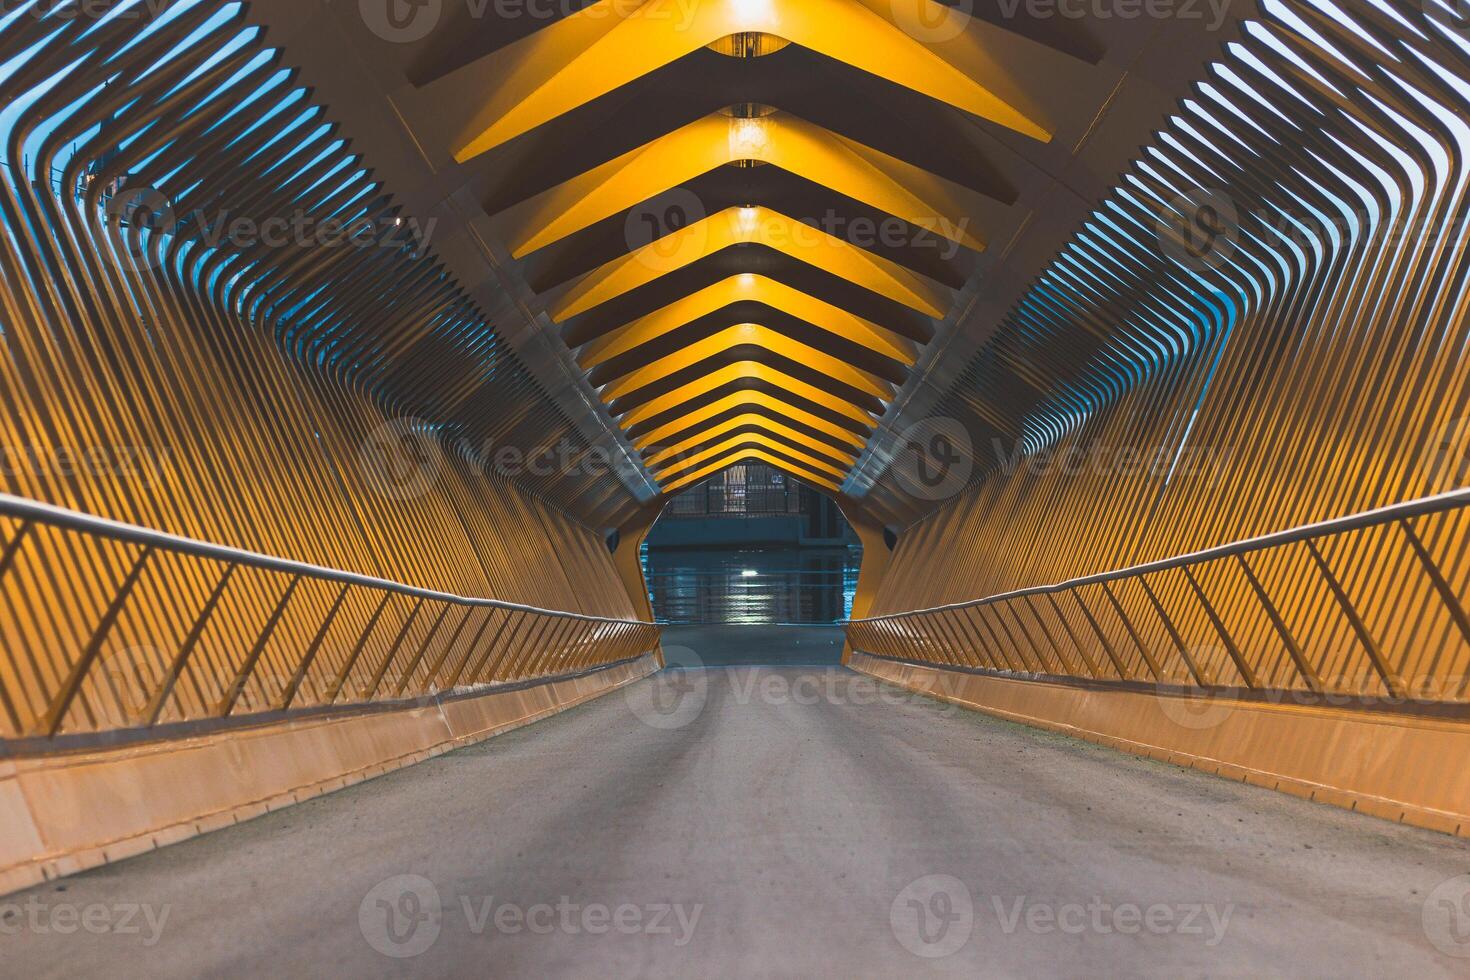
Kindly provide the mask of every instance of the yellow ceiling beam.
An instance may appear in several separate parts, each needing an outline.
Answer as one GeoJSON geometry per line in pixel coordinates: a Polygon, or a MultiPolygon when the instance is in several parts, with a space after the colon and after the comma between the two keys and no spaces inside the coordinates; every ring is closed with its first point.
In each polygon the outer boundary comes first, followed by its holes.
{"type": "Polygon", "coordinates": [[[706,429],[702,429],[670,446],[658,449],[646,459],[647,468],[655,471],[662,465],[676,459],[699,445],[726,433],[749,425],[758,426],[769,432],[777,435],[795,445],[803,445],[815,448],[820,446],[821,453],[852,463],[856,460],[859,446],[840,449],[824,442],[816,444],[811,437],[767,416],[754,413],[747,413],[729,419],[706,429]]]}
{"type": "Polygon", "coordinates": [[[755,345],[811,368],[828,377],[881,399],[892,397],[893,389],[888,382],[841,359],[757,323],[744,323],[730,326],[698,342],[686,345],[640,368],[635,369],[602,386],[602,395],[605,401],[624,396],[738,346],[755,345]]]}
{"type": "Polygon", "coordinates": [[[799,380],[779,370],[756,361],[742,361],[724,367],[639,406],[623,415],[620,423],[626,428],[631,427],[731,382],[747,379],[756,379],[848,417],[870,428],[874,425],[874,419],[867,411],[828,392],[799,380]]]}
{"type": "Polygon", "coordinates": [[[517,260],[722,165],[750,159],[776,166],[827,187],[910,224],[980,252],[986,243],[970,231],[970,224],[984,206],[979,194],[896,158],[847,139],[790,114],[779,112],[757,118],[734,118],[715,112],[507,209],[499,218],[517,260]]]}
{"type": "Polygon", "coordinates": [[[751,444],[784,454],[814,472],[839,482],[846,476],[842,471],[808,454],[801,449],[786,442],[760,433],[748,433],[732,436],[718,444],[694,454],[686,459],[674,460],[654,474],[656,479],[661,482],[678,478],[681,474],[729,453],[742,445],[751,444]]]}
{"type": "Polygon", "coordinates": [[[634,441],[634,447],[642,452],[676,439],[686,432],[723,413],[736,408],[759,406],[778,412],[788,419],[823,432],[847,443],[859,451],[866,445],[866,439],[858,434],[761,391],[739,391],[726,396],[648,432],[634,441]]]}
{"type": "Polygon", "coordinates": [[[944,286],[833,235],[820,228],[765,207],[732,207],[692,223],[586,274],[565,290],[551,308],[552,319],[560,323],[731,246],[746,244],[763,245],[806,264],[835,275],[935,319],[943,319],[953,296],[944,286]]]}
{"type": "Polygon", "coordinates": [[[764,462],[790,475],[836,494],[840,493],[839,484],[827,477],[776,457],[760,449],[751,448],[712,462],[661,487],[665,495],[670,495],[705,478],[731,466],[749,460],[764,462]]]}
{"type": "Polygon", "coordinates": [[[907,365],[915,364],[917,353],[913,342],[879,325],[775,280],[757,274],[741,273],[712,284],[643,317],[583,345],[578,352],[578,363],[589,369],[665,335],[699,318],[739,301],[757,301],[907,365]]]}
{"type": "Polygon", "coordinates": [[[460,76],[460,84],[471,84],[488,98],[457,141],[456,160],[462,163],[731,34],[755,32],[773,35],[1045,142],[1052,134],[1034,113],[1018,105],[1020,85],[986,52],[986,43],[1001,43],[1002,33],[991,31],[992,42],[979,36],[986,26],[967,19],[956,33],[975,32],[957,43],[925,44],[902,28],[934,24],[955,15],[933,0],[793,0],[601,0],[530,35],[487,59],[486,67],[460,76]]]}

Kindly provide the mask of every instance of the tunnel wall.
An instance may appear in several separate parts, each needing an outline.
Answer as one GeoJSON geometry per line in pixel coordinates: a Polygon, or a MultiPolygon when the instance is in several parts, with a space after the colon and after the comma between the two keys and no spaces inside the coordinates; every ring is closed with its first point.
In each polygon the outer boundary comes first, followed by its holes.
{"type": "Polygon", "coordinates": [[[433,226],[407,214],[236,3],[105,1],[86,5],[39,4],[0,19],[0,581],[0,887],[114,858],[437,752],[605,692],[656,665],[657,634],[615,566],[605,531],[636,509],[619,482],[583,464],[588,445],[433,251],[433,226]]]}
{"type": "Polygon", "coordinates": [[[58,521],[0,509],[0,739],[26,739],[360,701],[553,674],[628,657],[634,607],[600,530],[583,522],[610,512],[549,494],[584,445],[433,253],[431,235],[401,209],[236,4],[114,4],[116,17],[18,15],[0,25],[0,135],[5,136],[0,185],[0,491],[58,507],[58,521]],[[588,618],[576,621],[466,603],[484,597],[588,618]],[[125,524],[122,532],[64,526],[74,513],[125,524]],[[244,563],[194,554],[199,543],[248,551],[244,563]],[[137,527],[187,538],[182,547],[136,540],[137,527]],[[317,566],[304,574],[254,563],[263,556],[317,566]],[[514,656],[480,656],[497,638],[514,656]],[[349,583],[343,575],[367,576],[390,585],[349,583]]]}
{"type": "MultiPolygon", "coordinates": [[[[910,665],[1038,682],[1084,680],[1124,702],[1140,684],[1162,699],[1184,690],[1268,693],[1287,705],[1349,702],[1389,719],[1375,765],[1422,772],[1410,730],[1414,711],[1437,711],[1451,728],[1470,720],[1470,568],[1464,488],[1470,475],[1466,223],[1470,45],[1430,4],[1391,16],[1374,3],[1269,3],[1186,98],[1120,183],[1007,318],[941,406],[970,436],[973,479],[903,530],[869,614],[849,630],[854,648],[910,665]]],[[[1314,748],[1321,771],[1295,774],[1330,786],[1344,747],[1316,738],[1303,705],[1301,731],[1275,726],[1276,736],[1314,748]]],[[[1083,708],[1049,695],[1038,720],[1124,740],[1135,736],[1071,716],[1083,708]]],[[[1137,737],[1160,751],[1190,754],[1196,736],[1160,731],[1137,737]]],[[[868,506],[896,515],[900,487],[891,473],[868,506]]],[[[979,705],[1014,685],[967,679],[979,705]]],[[[1466,813],[1465,786],[1448,782],[1460,796],[1446,809],[1466,813]]]]}

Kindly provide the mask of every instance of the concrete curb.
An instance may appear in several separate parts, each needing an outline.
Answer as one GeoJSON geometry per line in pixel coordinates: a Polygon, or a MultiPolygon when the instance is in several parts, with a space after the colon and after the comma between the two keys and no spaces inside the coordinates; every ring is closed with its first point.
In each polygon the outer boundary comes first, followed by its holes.
{"type": "Polygon", "coordinates": [[[650,655],[594,673],[529,687],[389,711],[343,717],[285,721],[254,728],[98,750],[57,754],[0,762],[0,895],[135,855],[243,821],[527,725],[616,690],[658,670],[656,659],[650,655]]]}
{"type": "Polygon", "coordinates": [[[1191,713],[1198,703],[1174,694],[1092,690],[1042,681],[978,675],[877,658],[857,651],[849,664],[853,669],[904,688],[1008,720],[1080,738],[1104,746],[1395,821],[1459,836],[1470,836],[1470,769],[1458,762],[1470,756],[1470,725],[1457,721],[1374,712],[1229,701],[1208,701],[1205,716],[1191,713]]]}

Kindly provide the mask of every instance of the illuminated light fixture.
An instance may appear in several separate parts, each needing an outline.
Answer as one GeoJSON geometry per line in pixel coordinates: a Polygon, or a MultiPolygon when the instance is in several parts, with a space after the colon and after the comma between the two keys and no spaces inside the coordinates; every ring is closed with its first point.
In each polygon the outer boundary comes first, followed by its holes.
{"type": "Polygon", "coordinates": [[[731,118],[730,123],[729,139],[730,157],[734,162],[755,161],[762,162],[769,153],[771,136],[769,128],[764,118],[731,118]]]}
{"type": "Polygon", "coordinates": [[[777,52],[788,46],[791,42],[783,38],[767,33],[749,31],[736,33],[706,45],[710,50],[728,57],[743,58],[758,58],[777,52]]]}
{"type": "MultiPolygon", "coordinates": [[[[463,163],[702,48],[727,45],[733,57],[748,51],[770,53],[762,35],[771,35],[1044,142],[1051,140],[1051,128],[1027,103],[1017,82],[984,47],[1004,43],[989,25],[967,20],[963,29],[975,44],[923,42],[903,25],[914,20],[907,5],[894,10],[874,0],[710,0],[685,7],[672,0],[617,5],[605,0],[588,6],[512,44],[465,82],[488,97],[460,131],[455,159],[463,163]]],[[[910,0],[920,3],[925,21],[943,10],[936,0],[910,0]]]]}

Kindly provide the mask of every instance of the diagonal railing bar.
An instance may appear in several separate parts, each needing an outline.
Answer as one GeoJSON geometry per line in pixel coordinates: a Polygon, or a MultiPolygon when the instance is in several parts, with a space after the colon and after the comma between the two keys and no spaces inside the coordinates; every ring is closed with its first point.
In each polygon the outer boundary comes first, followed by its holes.
{"type": "Polygon", "coordinates": [[[967,601],[852,620],[846,624],[852,650],[952,667],[1008,673],[1204,688],[1236,685],[1221,679],[1232,665],[1242,687],[1255,690],[1290,683],[1289,670],[1312,695],[1370,694],[1376,687],[1396,702],[1423,694],[1431,701],[1463,697],[1470,671],[1470,622],[1461,596],[1412,523],[1414,519],[1453,512],[1470,504],[1470,487],[1129,567],[967,601]],[[1442,613],[1439,628],[1464,647],[1453,657],[1444,649],[1428,650],[1429,634],[1410,634],[1398,660],[1369,622],[1369,612],[1383,609],[1383,600],[1354,599],[1349,585],[1357,579],[1332,568],[1324,541],[1351,532],[1390,529],[1385,548],[1398,547],[1396,567],[1385,553],[1374,559],[1383,567],[1420,568],[1424,576],[1419,595],[1442,613]],[[1232,601],[1220,606],[1206,590],[1227,588],[1227,580],[1195,573],[1204,566],[1223,561],[1217,573],[1237,576],[1232,601]],[[1264,629],[1283,645],[1266,653],[1242,648],[1264,629]],[[1359,659],[1333,659],[1345,634],[1354,638],[1359,659]],[[1287,606],[1309,617],[1300,624],[1315,637],[1309,642],[1288,621],[1287,606]],[[1093,637],[1106,655],[1113,673],[1092,657],[1093,637]],[[1139,652],[1136,671],[1122,655],[1130,646],[1139,652]],[[1323,677],[1326,662],[1345,671],[1340,678],[1323,677]],[[1117,586],[1127,580],[1138,583],[1143,598],[1117,586]],[[1182,576],[1177,589],[1164,587],[1170,571],[1182,576]],[[1105,625],[1098,616],[1105,605],[1117,619],[1105,625]],[[1276,597],[1267,581],[1285,576],[1276,597]],[[1068,597],[1078,628],[1060,600],[1068,597]],[[1031,613],[1039,633],[1028,624],[1021,610],[1031,613]],[[1467,670],[1466,677],[1441,676],[1457,669],[1467,670]],[[1157,649],[1149,647],[1149,637],[1164,637],[1157,649]],[[1048,611],[1060,629],[1053,630],[1042,611],[1048,611]],[[1243,618],[1254,607],[1255,625],[1243,618]],[[1317,593],[1301,591],[1315,580],[1317,593]],[[1096,587],[1092,603],[1082,592],[1096,587]]]}
{"type": "Polygon", "coordinates": [[[1028,596],[1061,593],[1089,585],[1117,581],[1140,575],[1182,568],[1236,555],[1245,555],[1280,546],[1362,529],[1401,519],[1407,519],[1455,510],[1470,503],[1470,488],[1461,488],[1454,491],[1378,508],[1361,513],[1260,536],[1200,551],[1046,585],[1033,586],[975,599],[912,610],[849,620],[850,624],[879,623],[947,609],[960,609],[990,604],[1028,596]]]}
{"type": "Polygon", "coordinates": [[[413,696],[470,685],[508,681],[541,681],[610,665],[656,649],[658,628],[649,622],[542,608],[503,600],[463,596],[179,536],[0,493],[0,515],[17,520],[14,533],[0,550],[0,586],[20,587],[10,574],[41,527],[130,548],[126,575],[112,591],[78,655],[51,689],[27,692],[0,675],[0,708],[10,731],[21,737],[54,737],[75,726],[159,725],[171,704],[179,714],[222,718],[262,710],[287,711],[299,701],[320,704],[413,696]],[[160,656],[149,681],[138,708],[105,705],[108,688],[93,686],[112,653],[137,626],[121,627],[132,607],[144,602],[138,585],[162,555],[215,563],[223,571],[206,579],[208,591],[177,646],[160,656]],[[222,668],[203,654],[203,639],[213,624],[234,620],[227,594],[257,588],[239,575],[244,568],[285,577],[282,588],[270,590],[269,616],[250,636],[250,646],[238,662],[222,668]],[[351,617],[345,657],[331,663],[323,697],[298,697],[314,664],[321,663],[329,632],[351,617]],[[218,696],[192,708],[174,694],[181,676],[195,670],[224,671],[218,696]],[[440,675],[478,609],[481,620],[447,687],[439,687],[440,675]],[[298,598],[309,580],[336,585],[326,610],[298,598]],[[349,599],[358,588],[378,597],[348,617],[349,599]],[[396,596],[410,604],[406,610],[384,620],[396,596]],[[480,645],[492,621],[499,621],[490,643],[480,645]],[[300,652],[288,649],[287,636],[302,638],[300,652]],[[279,693],[273,688],[270,671],[279,671],[279,693]],[[273,642],[287,652],[265,656],[273,642]],[[79,706],[88,717],[69,724],[79,706]],[[22,698],[26,692],[40,705],[34,709],[22,698]],[[451,610],[462,610],[451,630],[451,610]],[[391,637],[379,625],[393,622],[391,637]],[[371,610],[364,623],[355,618],[371,610]]]}
{"type": "Polygon", "coordinates": [[[542,608],[498,599],[464,596],[415,586],[367,575],[267,555],[172,534],[95,516],[0,492],[0,514],[62,529],[75,531],[117,541],[153,547],[158,550],[320,580],[360,586],[426,600],[521,611],[554,618],[568,618],[587,621],[652,626],[650,622],[542,608]]]}

